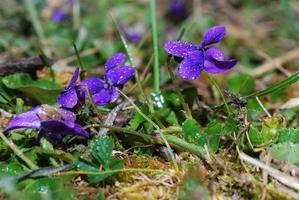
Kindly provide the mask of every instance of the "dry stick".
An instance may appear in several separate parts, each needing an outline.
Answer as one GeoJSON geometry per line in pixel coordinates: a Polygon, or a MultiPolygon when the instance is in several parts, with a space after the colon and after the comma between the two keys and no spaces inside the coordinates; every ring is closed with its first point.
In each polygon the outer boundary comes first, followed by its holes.
{"type": "Polygon", "coordinates": [[[21,150],[11,141],[1,132],[3,131],[0,131],[0,136],[5,143],[11,148],[16,155],[20,158],[32,169],[38,169],[38,166],[33,163],[29,158],[25,156],[21,150]]]}
{"type": "Polygon", "coordinates": [[[40,57],[30,57],[32,58],[27,58],[15,61],[9,62],[4,63],[0,64],[0,76],[4,76],[12,74],[19,72],[33,73],[39,70],[46,66],[45,65],[41,59],[40,57]]]}
{"type": "MultiPolygon", "coordinates": [[[[107,118],[103,124],[104,125],[108,126],[112,126],[117,116],[118,112],[128,105],[129,103],[130,102],[126,101],[124,102],[123,102],[118,105],[112,109],[109,113],[107,118]]],[[[99,136],[101,136],[106,135],[109,130],[108,128],[101,128],[97,134],[99,136]]]]}
{"type": "Polygon", "coordinates": [[[294,189],[299,190],[299,180],[286,174],[265,164],[256,159],[253,158],[246,154],[242,152],[240,152],[239,156],[240,160],[243,160],[256,166],[266,171],[270,175],[274,178],[278,180],[280,182],[294,189]]]}
{"type": "Polygon", "coordinates": [[[273,60],[265,62],[265,63],[258,67],[253,70],[250,74],[255,77],[258,77],[264,74],[265,73],[270,71],[276,68],[277,65],[282,65],[287,62],[291,61],[298,58],[299,56],[299,47],[298,47],[278,57],[273,59],[273,60]]]}
{"type": "MultiPolygon", "coordinates": [[[[291,76],[291,73],[287,70],[283,68],[280,64],[275,62],[274,65],[275,65],[274,67],[280,71],[286,76],[289,77],[287,76],[291,76]]],[[[261,50],[257,50],[257,52],[256,53],[262,57],[266,59],[266,61],[271,62],[273,62],[273,58],[271,57],[267,54],[261,50]]]]}

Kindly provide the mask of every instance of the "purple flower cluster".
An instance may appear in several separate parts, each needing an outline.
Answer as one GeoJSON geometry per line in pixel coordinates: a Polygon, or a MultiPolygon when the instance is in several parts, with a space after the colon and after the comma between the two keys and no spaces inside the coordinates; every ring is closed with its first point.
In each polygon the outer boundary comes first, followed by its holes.
{"type": "Polygon", "coordinates": [[[71,109],[75,107],[78,103],[81,104],[89,97],[87,91],[88,89],[93,98],[95,104],[101,106],[115,101],[119,97],[119,93],[115,87],[123,85],[131,79],[134,74],[134,68],[128,65],[125,65],[126,59],[125,54],[121,53],[117,53],[109,59],[107,61],[105,64],[104,76],[104,80],[100,79],[96,77],[91,77],[84,80],[76,84],[77,80],[79,76],[79,69],[76,70],[72,78],[70,83],[60,95],[56,101],[63,107],[71,109]]]}
{"type": "Polygon", "coordinates": [[[57,108],[52,106],[44,105],[38,106],[27,112],[21,114],[17,116],[12,120],[4,131],[5,134],[12,130],[22,128],[39,129],[38,139],[47,135],[50,140],[54,143],[57,143],[64,135],[73,135],[85,137],[90,136],[80,125],[76,123],[76,114],[66,109],[71,109],[79,104],[83,105],[88,96],[89,91],[96,105],[104,105],[114,101],[119,97],[119,93],[116,87],[123,85],[134,75],[134,68],[125,64],[126,58],[125,54],[121,53],[117,53],[105,62],[105,71],[104,80],[94,77],[88,78],[78,83],[76,83],[81,71],[77,68],[69,84],[60,95],[57,99],[58,104],[60,104],[63,108],[57,108]]]}
{"type": "Polygon", "coordinates": [[[183,41],[170,41],[164,44],[164,48],[168,53],[176,58],[180,62],[178,70],[178,75],[184,79],[189,80],[193,80],[198,78],[203,70],[207,71],[209,73],[216,74],[225,72],[233,67],[237,64],[237,61],[233,59],[231,60],[225,60],[223,52],[219,49],[211,46],[213,44],[218,43],[225,37],[226,33],[226,28],[223,26],[214,26],[206,31],[204,34],[204,39],[202,43],[198,45],[190,43],[183,41]]]}

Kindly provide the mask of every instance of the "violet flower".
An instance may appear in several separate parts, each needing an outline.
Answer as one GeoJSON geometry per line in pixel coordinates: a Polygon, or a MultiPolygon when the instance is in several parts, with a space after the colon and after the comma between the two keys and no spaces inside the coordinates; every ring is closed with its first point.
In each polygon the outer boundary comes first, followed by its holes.
{"type": "Polygon", "coordinates": [[[56,23],[59,23],[65,20],[67,16],[67,15],[62,9],[58,8],[57,7],[54,11],[53,15],[52,16],[52,21],[56,23]]]}
{"type": "Polygon", "coordinates": [[[168,11],[167,9],[166,17],[170,19],[171,21],[176,22],[180,22],[186,19],[190,13],[190,8],[189,10],[187,4],[192,4],[192,0],[171,0],[169,6],[168,11]]]}
{"type": "Polygon", "coordinates": [[[101,106],[113,102],[118,99],[119,93],[116,88],[118,86],[122,86],[131,79],[134,74],[134,68],[128,65],[125,65],[126,58],[125,54],[121,53],[117,53],[109,59],[107,61],[105,64],[104,77],[104,81],[96,77],[91,77],[84,80],[76,84],[80,72],[78,68],[76,70],[70,82],[70,83],[60,95],[57,100],[57,101],[62,107],[70,109],[74,107],[79,104],[83,104],[85,100],[89,98],[87,91],[88,89],[92,96],[95,104],[101,106]]]}
{"type": "Polygon", "coordinates": [[[57,99],[57,103],[61,105],[62,107],[70,109],[74,108],[75,106],[79,104],[83,104],[85,100],[88,96],[86,91],[87,89],[90,91],[91,95],[98,93],[104,86],[104,84],[102,80],[93,77],[85,79],[85,80],[77,84],[76,83],[80,74],[80,70],[81,69],[77,68],[68,86],[62,91],[57,99]]]}
{"type": "Polygon", "coordinates": [[[219,49],[214,47],[210,47],[210,45],[220,42],[224,38],[226,34],[226,28],[223,26],[214,26],[206,31],[204,34],[204,39],[201,44],[197,45],[183,41],[170,41],[164,44],[164,48],[170,55],[174,56],[177,60],[181,61],[178,68],[178,75],[184,79],[189,80],[193,80],[198,78],[203,70],[207,71],[208,73],[215,74],[221,73],[225,72],[235,66],[238,62],[234,59],[230,60],[224,60],[224,56],[223,52],[219,49]]]}
{"type": "MultiPolygon", "coordinates": [[[[85,84],[89,86],[94,85],[95,88],[96,86],[98,91],[97,93],[93,91],[92,93],[93,99],[96,105],[105,105],[105,104],[113,102],[118,99],[119,95],[119,93],[116,88],[117,86],[121,86],[123,85],[131,79],[134,74],[134,68],[128,65],[125,65],[126,59],[126,57],[124,53],[117,53],[114,55],[106,61],[105,65],[104,76],[104,80],[103,80],[93,77],[94,82],[90,80],[87,84],[86,80],[81,82],[80,84],[83,85],[85,84]]],[[[85,98],[88,98],[87,94],[85,94],[85,98]]]]}
{"type": "Polygon", "coordinates": [[[40,105],[42,106],[37,106],[29,111],[21,114],[12,119],[9,124],[4,131],[5,134],[12,130],[17,129],[24,128],[35,129],[39,129],[38,139],[40,139],[46,135],[47,135],[52,142],[56,143],[61,140],[62,137],[66,135],[72,135],[84,137],[89,137],[89,133],[84,130],[80,125],[75,122],[76,118],[75,114],[73,112],[60,108],[53,107],[48,105],[40,105]]]}

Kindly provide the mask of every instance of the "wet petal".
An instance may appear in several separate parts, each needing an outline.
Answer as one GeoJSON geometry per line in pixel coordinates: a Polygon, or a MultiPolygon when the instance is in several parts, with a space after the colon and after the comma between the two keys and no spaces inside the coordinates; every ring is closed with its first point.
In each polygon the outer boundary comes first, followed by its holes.
{"type": "Polygon", "coordinates": [[[94,77],[89,77],[91,78],[88,78],[83,81],[82,81],[78,84],[79,88],[79,93],[83,93],[79,95],[84,95],[86,100],[88,97],[85,86],[87,86],[89,90],[92,95],[97,93],[101,91],[104,87],[104,81],[98,78],[94,77]]]}
{"type": "Polygon", "coordinates": [[[195,51],[190,53],[189,53],[187,57],[179,64],[178,73],[178,75],[184,79],[189,80],[193,80],[198,78],[200,74],[203,69],[204,59],[203,53],[200,51],[195,51]]]}
{"type": "Polygon", "coordinates": [[[111,69],[115,68],[122,64],[126,61],[126,55],[123,53],[117,53],[115,54],[106,61],[105,66],[105,72],[106,72],[111,69]]]}
{"type": "Polygon", "coordinates": [[[198,49],[196,45],[183,41],[170,41],[165,43],[164,48],[166,51],[168,53],[174,56],[179,57],[186,57],[189,52],[196,51],[198,49]]]}
{"type": "Polygon", "coordinates": [[[98,93],[94,95],[93,96],[94,101],[96,105],[102,106],[107,104],[113,102],[118,99],[119,95],[119,93],[116,89],[115,87],[111,87],[107,89],[104,89],[98,93]]]}
{"type": "Polygon", "coordinates": [[[52,120],[47,120],[49,121],[45,121],[41,122],[42,129],[48,134],[55,135],[74,135],[78,136],[87,137],[89,136],[89,133],[82,128],[81,126],[76,123],[68,121],[52,120]]]}
{"type": "Polygon", "coordinates": [[[60,115],[62,116],[63,120],[68,121],[74,122],[76,119],[76,115],[72,112],[68,110],[60,108],[57,109],[60,115]]]}
{"type": "Polygon", "coordinates": [[[77,94],[75,88],[72,88],[68,90],[61,93],[59,97],[57,99],[57,103],[66,108],[72,108],[77,104],[78,100],[77,94]]]}
{"type": "Polygon", "coordinates": [[[224,55],[222,51],[216,48],[210,48],[205,52],[206,60],[205,58],[204,68],[206,71],[212,74],[216,74],[225,72],[233,67],[237,64],[237,60],[231,59],[233,60],[224,60],[224,55]]]}
{"type": "Polygon", "coordinates": [[[36,113],[38,112],[38,110],[42,107],[38,106],[33,109],[29,111],[16,116],[16,117],[11,120],[9,124],[3,132],[6,133],[12,130],[22,128],[27,128],[36,129],[40,128],[40,120],[36,113]]]}
{"type": "Polygon", "coordinates": [[[106,74],[106,81],[107,79],[109,83],[115,86],[119,85],[123,85],[131,79],[134,74],[134,68],[130,66],[125,66],[121,67],[109,70],[106,74]]]}
{"type": "Polygon", "coordinates": [[[204,34],[204,41],[202,42],[202,46],[206,46],[212,44],[220,42],[226,35],[226,30],[225,26],[214,26],[207,30],[204,34]]]}
{"type": "Polygon", "coordinates": [[[80,74],[80,69],[78,68],[77,67],[70,82],[66,89],[67,90],[75,86],[76,85],[76,81],[77,81],[80,74]]]}

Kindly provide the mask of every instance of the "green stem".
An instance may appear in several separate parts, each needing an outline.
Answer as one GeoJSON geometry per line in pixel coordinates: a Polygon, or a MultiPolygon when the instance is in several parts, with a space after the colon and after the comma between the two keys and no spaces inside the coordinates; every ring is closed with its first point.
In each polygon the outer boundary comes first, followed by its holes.
{"type": "Polygon", "coordinates": [[[287,16],[288,20],[288,23],[290,30],[291,35],[293,35],[299,44],[299,31],[297,27],[296,19],[293,13],[292,12],[290,5],[288,0],[281,0],[281,4],[284,11],[287,16]]]}
{"type": "Polygon", "coordinates": [[[45,39],[44,33],[38,17],[38,15],[35,7],[34,2],[33,0],[25,0],[25,4],[26,8],[30,15],[30,17],[32,21],[33,26],[36,33],[41,44],[43,44],[43,42],[45,39]]]}
{"type": "Polygon", "coordinates": [[[81,70],[80,77],[81,82],[83,79],[84,81],[85,76],[84,78],[84,68],[80,57],[79,52],[75,43],[74,41],[73,44],[73,45],[77,59],[78,62],[81,70]]]}
{"type": "Polygon", "coordinates": [[[88,97],[89,100],[92,106],[95,110],[97,113],[98,115],[100,112],[97,106],[94,101],[91,93],[88,87],[89,86],[84,85],[82,86],[80,87],[82,87],[86,90],[88,97]]]}
{"type": "Polygon", "coordinates": [[[25,156],[21,150],[11,141],[0,131],[0,136],[5,143],[12,149],[15,154],[27,164],[30,168],[34,170],[34,169],[38,169],[38,166],[33,163],[29,158],[25,156]]]}
{"type": "Polygon", "coordinates": [[[42,49],[39,49],[40,53],[40,56],[39,56],[43,63],[48,67],[51,77],[52,81],[55,82],[56,80],[54,71],[52,67],[51,61],[47,58],[42,49]]]}
{"type": "Polygon", "coordinates": [[[152,35],[153,44],[154,56],[154,61],[153,76],[154,90],[155,92],[159,92],[160,91],[159,76],[159,61],[158,42],[158,35],[157,28],[156,11],[155,0],[150,0],[150,13],[151,17],[152,35]]]}
{"type": "Polygon", "coordinates": [[[134,74],[137,85],[144,99],[149,106],[149,101],[144,92],[140,79],[138,72],[133,62],[133,58],[130,51],[125,37],[124,34],[120,28],[120,27],[114,16],[111,14],[110,13],[111,18],[116,29],[120,38],[124,48],[130,64],[135,69],[135,73],[134,74]]]}
{"type": "Polygon", "coordinates": [[[206,72],[206,76],[212,83],[213,84],[220,95],[221,99],[222,99],[228,114],[229,115],[231,115],[231,111],[225,98],[223,93],[220,88],[218,84],[214,79],[215,78],[213,78],[207,73],[206,72]]]}
{"type": "MultiPolygon", "coordinates": [[[[203,148],[201,147],[185,141],[181,139],[174,135],[164,135],[164,138],[166,138],[168,142],[171,147],[181,151],[184,151],[192,153],[202,158],[205,158],[205,152],[203,148]]],[[[153,144],[157,144],[161,145],[165,142],[160,138],[154,137],[149,135],[143,134],[128,128],[110,126],[98,124],[93,124],[85,127],[83,128],[97,127],[101,127],[110,129],[112,131],[125,133],[136,136],[143,139],[146,142],[153,144]]],[[[161,129],[158,133],[171,131],[166,129],[165,129],[161,129]]],[[[174,130],[174,131],[178,131],[180,130],[177,126],[174,130]]]]}
{"type": "Polygon", "coordinates": [[[170,58],[168,58],[166,63],[169,75],[170,75],[172,82],[174,85],[175,92],[177,93],[180,99],[180,101],[182,105],[185,112],[186,117],[188,118],[192,118],[192,114],[188,104],[187,104],[183,95],[179,89],[179,87],[174,74],[171,68],[170,63],[170,58]]]}
{"type": "Polygon", "coordinates": [[[146,120],[151,124],[152,124],[154,128],[156,128],[160,135],[166,147],[167,148],[171,158],[173,164],[176,171],[178,171],[178,166],[172,150],[168,142],[165,138],[164,135],[158,125],[145,115],[133,101],[121,91],[119,90],[118,90],[130,103],[142,117],[146,120]]]}

